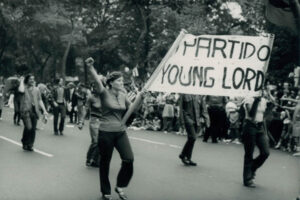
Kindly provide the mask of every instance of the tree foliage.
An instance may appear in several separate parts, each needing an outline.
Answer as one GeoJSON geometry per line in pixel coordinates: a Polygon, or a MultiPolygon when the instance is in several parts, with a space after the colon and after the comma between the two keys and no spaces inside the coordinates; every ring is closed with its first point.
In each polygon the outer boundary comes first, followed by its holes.
{"type": "Polygon", "coordinates": [[[97,70],[105,74],[109,71],[116,70],[122,70],[126,65],[130,68],[138,66],[142,78],[153,71],[174,41],[181,29],[185,29],[190,33],[197,35],[204,34],[224,34],[257,35],[267,32],[276,34],[269,70],[269,74],[275,77],[279,70],[285,69],[287,74],[296,59],[294,36],[282,28],[270,25],[264,18],[264,6],[262,1],[258,0],[249,1],[241,0],[116,0],[53,0],[49,1],[43,0],[0,0],[0,75],[9,76],[17,73],[22,74],[29,72],[35,73],[39,81],[49,81],[55,77],[69,75],[82,75],[82,66],[77,66],[75,61],[78,57],[83,58],[94,56],[97,70]]]}

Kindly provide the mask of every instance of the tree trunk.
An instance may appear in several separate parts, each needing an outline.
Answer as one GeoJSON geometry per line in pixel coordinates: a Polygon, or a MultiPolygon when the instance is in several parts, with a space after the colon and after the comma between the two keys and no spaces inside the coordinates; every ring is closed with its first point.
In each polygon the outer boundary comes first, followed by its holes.
{"type": "Polygon", "coordinates": [[[297,52],[298,54],[297,65],[300,66],[300,5],[298,1],[299,0],[289,0],[290,6],[294,16],[296,25],[297,33],[297,52]]]}
{"type": "Polygon", "coordinates": [[[67,58],[69,53],[73,38],[73,32],[72,32],[70,40],[68,42],[66,50],[65,50],[62,62],[62,77],[65,82],[65,74],[66,70],[67,58]]]}

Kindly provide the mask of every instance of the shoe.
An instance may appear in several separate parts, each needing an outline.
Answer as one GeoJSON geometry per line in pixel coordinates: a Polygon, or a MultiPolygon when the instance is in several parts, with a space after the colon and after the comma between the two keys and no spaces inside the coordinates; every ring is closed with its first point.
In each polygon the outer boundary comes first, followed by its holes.
{"type": "Polygon", "coordinates": [[[184,165],[189,165],[189,161],[185,155],[184,157],[181,153],[179,156],[179,157],[184,165]]]}
{"type": "Polygon", "coordinates": [[[55,130],[54,135],[58,135],[58,131],[56,131],[55,130]]]}
{"type": "Polygon", "coordinates": [[[193,162],[192,160],[188,160],[188,165],[191,166],[197,166],[197,163],[193,162]]]}
{"type": "Polygon", "coordinates": [[[102,198],[102,200],[112,200],[112,196],[110,195],[103,195],[102,198]]]}
{"type": "Polygon", "coordinates": [[[30,151],[34,151],[32,147],[28,147],[27,150],[30,151]]]}
{"type": "Polygon", "coordinates": [[[90,164],[91,167],[99,168],[99,164],[94,161],[93,160],[90,164]]]}
{"type": "Polygon", "coordinates": [[[252,170],[251,180],[253,181],[254,180],[256,175],[255,170],[252,170]]]}
{"type": "Polygon", "coordinates": [[[122,200],[127,200],[128,199],[124,192],[121,188],[117,187],[115,187],[115,192],[120,196],[118,197],[122,200]]]}
{"type": "Polygon", "coordinates": [[[60,135],[63,135],[63,131],[60,131],[60,135]]]}
{"type": "Polygon", "coordinates": [[[86,166],[90,167],[91,165],[91,163],[88,159],[86,162],[86,166]]]}
{"type": "Polygon", "coordinates": [[[26,145],[24,145],[23,148],[25,151],[33,151],[33,148],[26,145]]]}
{"type": "Polygon", "coordinates": [[[244,185],[245,187],[254,188],[256,187],[253,181],[254,180],[251,180],[244,183],[244,185]]]}

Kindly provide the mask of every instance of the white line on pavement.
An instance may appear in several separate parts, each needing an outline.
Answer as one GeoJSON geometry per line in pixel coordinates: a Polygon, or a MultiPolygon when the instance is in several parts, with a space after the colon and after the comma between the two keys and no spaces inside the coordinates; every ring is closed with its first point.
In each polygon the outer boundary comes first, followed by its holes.
{"type": "Polygon", "coordinates": [[[181,146],[168,144],[160,142],[158,142],[146,139],[139,138],[130,136],[129,138],[135,140],[141,141],[153,144],[162,145],[168,146],[174,148],[181,148],[181,146]]]}
{"type": "MultiPolygon", "coordinates": [[[[3,136],[0,136],[0,138],[14,144],[22,147],[22,144],[10,139],[3,136]]],[[[34,149],[34,152],[38,153],[47,157],[53,157],[53,155],[39,150],[38,149],[34,149]]]]}

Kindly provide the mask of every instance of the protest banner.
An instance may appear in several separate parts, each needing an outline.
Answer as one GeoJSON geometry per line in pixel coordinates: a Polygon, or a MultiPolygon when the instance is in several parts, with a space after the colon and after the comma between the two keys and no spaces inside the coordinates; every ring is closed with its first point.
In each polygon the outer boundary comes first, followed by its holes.
{"type": "Polygon", "coordinates": [[[145,88],[152,91],[165,92],[169,92],[204,95],[227,96],[258,96],[263,86],[268,65],[271,54],[274,36],[269,34],[262,36],[245,36],[223,35],[203,35],[197,36],[185,33],[183,38],[176,49],[172,54],[165,57],[163,62],[157,68],[155,72],[146,83],[145,88]]]}
{"type": "MultiPolygon", "coordinates": [[[[151,85],[155,78],[161,70],[167,60],[175,53],[176,49],[182,40],[186,33],[186,31],[185,30],[181,30],[180,34],[179,34],[169,50],[156,69],[153,73],[152,75],[147,82],[144,87],[144,90],[147,90],[150,85],[151,85]]],[[[131,104],[129,108],[125,114],[122,119],[122,123],[125,125],[130,116],[139,105],[142,100],[142,97],[139,92],[136,97],[134,102],[131,104]]]]}

